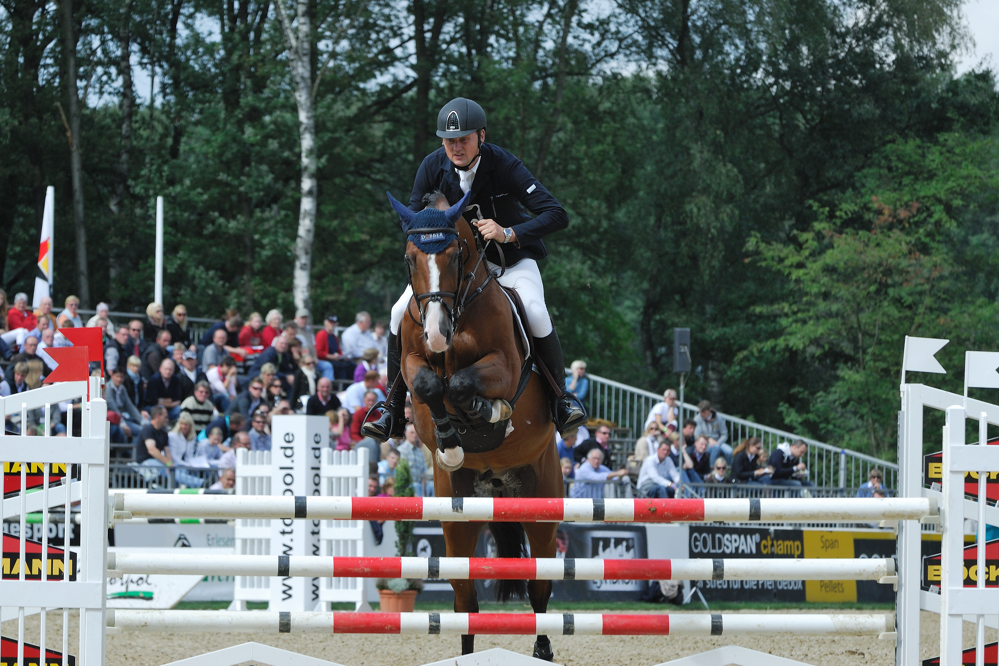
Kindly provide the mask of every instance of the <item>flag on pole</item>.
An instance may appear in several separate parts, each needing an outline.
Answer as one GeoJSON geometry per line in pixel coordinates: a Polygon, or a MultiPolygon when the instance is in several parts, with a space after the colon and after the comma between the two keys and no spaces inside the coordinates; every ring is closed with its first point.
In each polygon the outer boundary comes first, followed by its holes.
{"type": "Polygon", "coordinates": [[[42,298],[50,297],[52,292],[53,240],[54,216],[54,187],[47,188],[45,201],[37,267],[34,291],[32,302],[34,308],[38,308],[42,298]]]}
{"type": "Polygon", "coordinates": [[[901,383],[904,387],[906,372],[923,372],[941,374],[946,374],[946,369],[933,357],[950,341],[946,339],[924,338],[905,336],[901,383]]]}
{"type": "Polygon", "coordinates": [[[88,347],[72,346],[70,347],[51,347],[45,350],[59,365],[42,382],[47,384],[63,381],[86,381],[89,376],[88,347]]]}
{"type": "Polygon", "coordinates": [[[103,329],[96,327],[87,327],[83,328],[75,328],[59,329],[59,332],[75,346],[88,349],[88,362],[95,362],[101,364],[102,376],[103,378],[103,365],[102,361],[103,341],[103,329]]]}
{"type": "Polygon", "coordinates": [[[999,352],[981,352],[967,351],[965,366],[965,395],[968,388],[999,388],[999,352]]]}

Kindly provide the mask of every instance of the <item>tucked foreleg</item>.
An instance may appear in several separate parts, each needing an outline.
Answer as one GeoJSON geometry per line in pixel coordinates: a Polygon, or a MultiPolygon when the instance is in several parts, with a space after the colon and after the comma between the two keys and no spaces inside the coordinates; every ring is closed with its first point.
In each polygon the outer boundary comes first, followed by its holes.
{"type": "Polygon", "coordinates": [[[453,471],[458,469],[462,466],[464,459],[464,453],[461,444],[460,437],[449,421],[444,401],[445,395],[445,387],[442,379],[427,366],[421,366],[415,373],[412,387],[414,396],[429,408],[433,422],[438,450],[436,454],[437,464],[446,471],[453,471]]]}
{"type": "Polygon", "coordinates": [[[519,374],[515,372],[511,375],[511,369],[502,354],[494,353],[486,356],[477,362],[455,373],[449,383],[447,397],[451,404],[469,414],[477,414],[490,423],[495,423],[508,418],[512,415],[512,407],[503,396],[511,396],[515,391],[513,384],[519,379],[519,374]]]}

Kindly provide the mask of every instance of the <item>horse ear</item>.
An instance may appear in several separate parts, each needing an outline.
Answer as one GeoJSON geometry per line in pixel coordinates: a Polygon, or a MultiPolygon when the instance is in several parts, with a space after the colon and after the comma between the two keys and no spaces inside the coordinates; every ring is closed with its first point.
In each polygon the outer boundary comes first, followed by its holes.
{"type": "Polygon", "coordinates": [[[396,199],[388,192],[386,192],[388,198],[392,206],[400,216],[405,224],[408,226],[413,220],[416,214],[396,199]]]}
{"type": "Polygon", "coordinates": [[[459,202],[447,210],[445,214],[448,221],[451,225],[454,225],[459,217],[461,216],[465,209],[470,198],[470,189],[459,202]]]}

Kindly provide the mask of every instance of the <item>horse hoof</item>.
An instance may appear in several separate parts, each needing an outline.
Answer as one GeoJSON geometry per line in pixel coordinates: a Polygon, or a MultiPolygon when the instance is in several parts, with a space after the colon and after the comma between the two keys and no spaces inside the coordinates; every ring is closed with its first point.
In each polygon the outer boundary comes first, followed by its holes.
{"type": "Polygon", "coordinates": [[[499,399],[492,402],[492,411],[490,419],[490,423],[496,423],[503,420],[509,419],[512,415],[513,410],[510,404],[505,400],[499,399]]]}
{"type": "Polygon", "coordinates": [[[436,460],[439,467],[446,472],[454,472],[462,467],[464,460],[464,455],[462,447],[458,446],[453,448],[442,451],[438,449],[436,452],[436,460]]]}
{"type": "Polygon", "coordinates": [[[539,641],[536,641],[534,645],[533,657],[544,661],[553,662],[554,660],[554,656],[552,646],[550,640],[543,644],[539,641]]]}

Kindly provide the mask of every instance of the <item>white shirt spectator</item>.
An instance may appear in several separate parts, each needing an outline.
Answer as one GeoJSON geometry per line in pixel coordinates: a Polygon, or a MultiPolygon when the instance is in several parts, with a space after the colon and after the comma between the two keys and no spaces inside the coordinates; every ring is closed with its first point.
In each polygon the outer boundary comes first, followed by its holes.
{"type": "Polygon", "coordinates": [[[357,323],[356,323],[344,330],[341,336],[341,353],[347,358],[353,360],[360,359],[367,348],[377,348],[378,344],[371,330],[361,331],[357,323]]]}
{"type": "Polygon", "coordinates": [[[681,474],[674,464],[671,457],[667,455],[661,462],[656,452],[645,459],[640,470],[637,485],[640,490],[647,482],[669,488],[677,486],[681,480],[681,474]]]}
{"type": "Polygon", "coordinates": [[[594,469],[590,463],[584,460],[575,471],[575,478],[576,482],[571,485],[570,496],[574,498],[592,498],[597,499],[606,497],[606,487],[605,483],[612,471],[604,465],[600,465],[598,469],[594,469]]]}
{"type": "Polygon", "coordinates": [[[236,382],[231,380],[227,389],[220,378],[220,366],[215,366],[206,373],[206,377],[215,394],[228,394],[231,400],[236,397],[236,382]]]}
{"type": "Polygon", "coordinates": [[[364,381],[351,384],[345,391],[341,400],[341,406],[346,409],[352,414],[363,405],[364,396],[369,390],[374,391],[377,396],[379,401],[385,401],[385,396],[381,389],[377,387],[370,389],[366,387],[364,381]]]}
{"type": "Polygon", "coordinates": [[[643,430],[648,428],[650,424],[654,423],[657,413],[664,426],[677,422],[675,408],[671,408],[666,402],[660,402],[653,406],[648,415],[644,425],[643,430]],[[674,414],[670,414],[671,409],[674,410],[674,414]]]}

